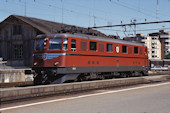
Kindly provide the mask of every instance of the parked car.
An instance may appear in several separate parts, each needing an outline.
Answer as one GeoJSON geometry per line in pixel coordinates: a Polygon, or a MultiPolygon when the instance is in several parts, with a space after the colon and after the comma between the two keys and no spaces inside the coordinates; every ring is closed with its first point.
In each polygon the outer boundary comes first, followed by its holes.
{"type": "MultiPolygon", "coordinates": [[[[151,70],[156,71],[167,71],[168,69],[168,67],[164,66],[165,67],[159,66],[153,66],[155,67],[151,68],[151,70]]],[[[170,67],[169,66],[169,68],[170,68],[170,67]]]]}
{"type": "Polygon", "coordinates": [[[3,61],[3,59],[4,58],[0,57],[0,61],[3,61]]]}

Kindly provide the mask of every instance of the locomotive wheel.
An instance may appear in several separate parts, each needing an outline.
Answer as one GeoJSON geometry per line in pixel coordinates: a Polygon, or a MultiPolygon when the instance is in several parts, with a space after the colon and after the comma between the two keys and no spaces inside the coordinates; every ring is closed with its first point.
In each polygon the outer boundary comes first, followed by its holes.
{"type": "Polygon", "coordinates": [[[85,77],[83,76],[78,76],[76,81],[79,82],[81,82],[85,80],[85,77]]]}
{"type": "Polygon", "coordinates": [[[131,77],[132,75],[132,73],[131,72],[127,72],[127,77],[131,77]]]}
{"type": "Polygon", "coordinates": [[[83,78],[82,77],[78,77],[77,81],[80,82],[84,81],[83,80],[83,78]]]}
{"type": "Polygon", "coordinates": [[[148,71],[142,71],[143,76],[148,76],[148,71]]]}
{"type": "Polygon", "coordinates": [[[42,76],[40,75],[36,75],[38,76],[34,77],[34,82],[33,80],[34,85],[42,85],[42,76]]]}
{"type": "Polygon", "coordinates": [[[42,78],[42,84],[47,85],[45,84],[50,84],[51,83],[50,76],[49,76],[46,74],[44,74],[42,78]]]}
{"type": "Polygon", "coordinates": [[[100,80],[104,80],[105,78],[102,74],[100,77],[100,80]]]}
{"type": "Polygon", "coordinates": [[[126,78],[127,76],[127,74],[125,73],[121,73],[121,75],[119,75],[123,78],[126,78]]]}

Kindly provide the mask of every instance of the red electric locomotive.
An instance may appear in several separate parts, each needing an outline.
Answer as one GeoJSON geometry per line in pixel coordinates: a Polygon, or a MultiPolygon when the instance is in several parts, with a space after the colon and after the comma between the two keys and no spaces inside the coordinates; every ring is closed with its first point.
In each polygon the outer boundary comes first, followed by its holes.
{"type": "Polygon", "coordinates": [[[82,34],[69,34],[57,34],[41,35],[37,36],[35,41],[34,58],[32,70],[34,71],[34,84],[43,84],[58,83],[62,83],[69,80],[79,81],[91,79],[98,79],[111,78],[115,76],[121,76],[125,77],[127,76],[146,75],[148,71],[149,67],[147,51],[147,47],[140,43],[134,43],[126,41],[115,39],[105,38],[101,37],[82,34]]]}

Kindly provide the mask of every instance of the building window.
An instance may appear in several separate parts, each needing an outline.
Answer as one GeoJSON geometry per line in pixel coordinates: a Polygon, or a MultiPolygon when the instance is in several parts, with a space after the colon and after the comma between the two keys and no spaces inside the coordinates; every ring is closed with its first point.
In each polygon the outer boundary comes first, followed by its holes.
{"type": "Polygon", "coordinates": [[[23,45],[14,45],[14,59],[23,59],[23,45]]]}
{"type": "Polygon", "coordinates": [[[87,41],[83,41],[82,39],[81,44],[81,49],[82,51],[86,51],[87,49],[87,41]]]}
{"type": "Polygon", "coordinates": [[[152,55],[152,58],[157,58],[157,55],[152,55]]]}
{"type": "Polygon", "coordinates": [[[99,50],[100,52],[104,52],[104,45],[105,44],[101,43],[99,45],[99,50]]]}
{"type": "Polygon", "coordinates": [[[22,25],[13,25],[13,35],[20,35],[21,33],[21,29],[22,31],[21,26],[22,25]]]}
{"type": "Polygon", "coordinates": [[[97,49],[97,43],[95,42],[90,42],[90,50],[92,51],[96,51],[97,49]]]}
{"type": "Polygon", "coordinates": [[[76,51],[76,41],[77,40],[73,39],[71,41],[71,51],[76,51]]]}
{"type": "Polygon", "coordinates": [[[134,47],[134,54],[138,54],[138,47],[134,47]]]}
{"type": "Polygon", "coordinates": [[[155,49],[155,46],[152,46],[152,49],[155,49]]]}
{"type": "Polygon", "coordinates": [[[122,46],[122,53],[127,53],[127,46],[122,46]]]}
{"type": "Polygon", "coordinates": [[[107,44],[107,52],[113,52],[113,49],[112,44],[107,44]]]}

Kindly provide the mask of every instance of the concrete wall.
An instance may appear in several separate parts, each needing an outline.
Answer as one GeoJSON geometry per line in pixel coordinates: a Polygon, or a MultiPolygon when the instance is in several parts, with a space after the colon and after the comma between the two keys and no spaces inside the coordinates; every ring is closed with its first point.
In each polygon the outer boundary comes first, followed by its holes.
{"type": "Polygon", "coordinates": [[[26,70],[22,69],[24,70],[16,69],[14,70],[0,70],[0,83],[6,83],[17,82],[32,81],[33,81],[33,75],[25,75],[24,72],[26,70]]]}

